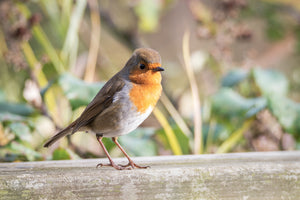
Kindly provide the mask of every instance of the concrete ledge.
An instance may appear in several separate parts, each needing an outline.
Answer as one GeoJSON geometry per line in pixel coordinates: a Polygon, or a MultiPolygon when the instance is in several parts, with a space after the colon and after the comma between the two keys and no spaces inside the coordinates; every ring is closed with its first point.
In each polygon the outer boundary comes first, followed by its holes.
{"type": "MultiPolygon", "coordinates": [[[[262,153],[242,153],[211,155],[144,157],[133,158],[136,163],[143,165],[150,165],[151,169],[138,169],[123,171],[118,171],[110,167],[94,168],[100,162],[107,162],[107,159],[96,159],[61,161],[50,161],[19,163],[0,163],[0,199],[106,199],[205,199],[242,199],[246,200],[269,199],[300,199],[300,152],[267,152],[262,153]]],[[[126,159],[113,159],[118,163],[127,164],[126,159]]]]}

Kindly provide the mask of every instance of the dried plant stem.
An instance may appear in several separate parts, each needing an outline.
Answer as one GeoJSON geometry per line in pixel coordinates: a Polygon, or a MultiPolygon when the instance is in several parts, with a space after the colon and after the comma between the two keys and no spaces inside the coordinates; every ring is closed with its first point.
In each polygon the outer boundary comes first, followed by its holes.
{"type": "Polygon", "coordinates": [[[189,31],[184,32],[183,41],[183,53],[184,63],[187,73],[191,88],[193,102],[194,108],[194,154],[201,154],[203,151],[202,130],[201,108],[201,107],[198,89],[194,73],[191,65],[190,64],[189,40],[189,31]]]}
{"type": "Polygon", "coordinates": [[[67,33],[62,50],[62,56],[63,60],[65,63],[69,63],[69,67],[74,66],[76,61],[78,48],[79,39],[78,36],[78,32],[80,25],[81,21],[83,17],[86,6],[86,0],[77,0],[72,12],[68,29],[67,33]]]}
{"type": "Polygon", "coordinates": [[[164,92],[163,92],[160,99],[162,103],[170,114],[178,126],[185,135],[189,138],[193,137],[192,136],[192,132],[186,124],[182,117],[181,116],[173,105],[171,101],[169,99],[164,92]]]}
{"type": "Polygon", "coordinates": [[[21,46],[25,57],[28,63],[28,65],[30,69],[33,73],[34,76],[36,77],[39,87],[46,87],[47,83],[48,85],[48,79],[47,81],[46,77],[41,68],[41,64],[37,59],[29,43],[27,42],[23,42],[21,46]]]}
{"type": "MultiPolygon", "coordinates": [[[[58,73],[62,73],[65,72],[65,68],[63,63],[57,53],[54,47],[47,36],[40,24],[37,24],[32,27],[32,31],[33,35],[35,38],[41,45],[44,49],[50,59],[53,64],[54,67],[58,73]]],[[[23,14],[27,17],[31,16],[31,12],[25,5],[21,3],[17,3],[18,8],[21,12],[23,14]]]]}
{"type": "MultiPolygon", "coordinates": [[[[21,46],[25,57],[28,63],[29,67],[29,68],[32,72],[34,77],[36,78],[32,79],[37,83],[40,89],[41,88],[46,86],[48,82],[45,75],[41,69],[41,65],[39,61],[37,59],[31,47],[28,42],[23,42],[21,46]]],[[[48,117],[51,121],[53,121],[56,128],[58,130],[59,128],[53,119],[53,117],[49,114],[48,110],[55,110],[56,107],[55,102],[55,95],[52,91],[48,91],[48,101],[43,100],[42,103],[41,107],[39,108],[43,114],[44,115],[48,117]]]]}
{"type": "Polygon", "coordinates": [[[182,155],[182,151],[178,140],[177,139],[175,134],[167,120],[161,111],[157,108],[156,107],[153,111],[153,113],[163,128],[165,132],[167,138],[171,149],[174,154],[177,155],[182,155]]]}
{"type": "Polygon", "coordinates": [[[0,55],[1,57],[4,53],[5,52],[7,51],[7,44],[6,43],[4,34],[1,27],[0,28],[0,45],[1,43],[0,48],[0,55]]]}
{"type": "Polygon", "coordinates": [[[219,148],[218,149],[216,153],[226,153],[230,151],[237,143],[242,137],[244,132],[249,129],[249,128],[254,120],[254,118],[249,118],[251,119],[246,120],[240,128],[233,132],[229,138],[223,142],[219,148]]]}
{"type": "Polygon", "coordinates": [[[98,1],[96,0],[89,0],[88,3],[90,9],[91,29],[90,47],[88,56],[86,69],[84,79],[85,81],[92,82],[94,77],[96,67],[98,51],[99,50],[100,38],[101,28],[101,24],[99,12],[99,8],[98,1]]]}

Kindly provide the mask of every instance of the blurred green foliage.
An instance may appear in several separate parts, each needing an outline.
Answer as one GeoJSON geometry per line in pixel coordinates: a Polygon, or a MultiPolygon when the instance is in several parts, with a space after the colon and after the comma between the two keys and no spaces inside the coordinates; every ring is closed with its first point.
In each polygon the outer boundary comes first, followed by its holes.
{"type": "MultiPolygon", "coordinates": [[[[79,115],[104,84],[104,82],[91,83],[84,77],[90,69],[99,64],[96,60],[91,59],[90,66],[73,70],[80,60],[79,52],[86,52],[90,54],[101,55],[98,51],[89,47],[86,36],[79,31],[93,24],[94,14],[90,9],[100,7],[95,14],[105,25],[95,29],[110,27],[119,41],[126,44],[128,49],[138,46],[136,34],[154,32],[159,28],[161,16],[168,6],[177,1],[141,0],[134,4],[127,4],[136,19],[134,30],[128,31],[118,27],[108,16],[99,4],[105,7],[105,3],[93,0],[63,1],[55,0],[51,1],[41,0],[39,1],[1,1],[2,20],[0,30],[0,65],[0,161],[28,161],[50,159],[54,160],[79,158],[89,154],[97,158],[97,153],[82,149],[79,144],[66,139],[53,149],[49,150],[43,148],[43,143],[59,129],[67,125],[79,115]]],[[[236,151],[237,146],[242,146],[242,150],[254,150],[245,141],[244,133],[252,131],[253,135],[257,134],[251,126],[258,120],[261,111],[268,110],[275,119],[282,129],[282,134],[287,133],[292,135],[300,148],[300,105],[289,96],[290,82],[281,72],[260,67],[248,69],[240,68],[222,69],[223,62],[210,56],[206,61],[208,66],[216,75],[220,84],[214,94],[205,98],[202,107],[202,133],[204,153],[236,151]]],[[[120,142],[131,155],[140,156],[151,156],[159,154],[189,154],[193,152],[194,148],[193,134],[194,126],[191,119],[185,118],[175,109],[176,101],[165,96],[159,107],[154,113],[158,121],[164,128],[153,128],[158,126],[154,122],[152,128],[141,127],[129,134],[119,138],[120,142]]],[[[289,32],[294,32],[297,40],[297,47],[300,53],[300,33],[299,25],[289,18],[283,17],[280,11],[283,7],[288,11],[294,3],[281,1],[275,4],[267,1],[252,1],[249,6],[242,10],[237,21],[252,18],[258,18],[266,22],[265,33],[268,39],[275,41],[282,39],[289,32]]],[[[191,12],[200,27],[204,28],[207,37],[216,37],[222,30],[219,20],[213,18],[213,11],[209,9],[200,1],[189,1],[191,12]]],[[[242,5],[232,4],[228,4],[229,1],[222,1],[222,5],[227,14],[235,8],[241,9],[242,5]]],[[[104,143],[110,152],[114,152],[115,146],[109,139],[103,139],[104,143]]],[[[246,38],[251,37],[246,32],[236,38],[246,38]]],[[[95,34],[93,27],[89,30],[91,35],[95,34]]],[[[90,72],[97,77],[98,70],[90,72]]],[[[83,135],[81,139],[89,136],[83,135]]],[[[99,73],[105,74],[104,70],[99,73]]]]}
{"type": "Polygon", "coordinates": [[[242,74],[239,69],[237,72],[231,71],[224,77],[222,83],[229,87],[223,86],[212,98],[212,112],[217,121],[233,131],[239,126],[244,123],[250,118],[255,117],[258,113],[264,109],[268,109],[277,119],[284,131],[293,134],[298,138],[300,133],[299,124],[300,115],[299,108],[300,104],[295,102],[287,97],[288,91],[288,82],[285,76],[278,71],[272,70],[263,70],[260,68],[255,68],[249,72],[245,71],[242,74]],[[254,95],[249,96],[246,98],[241,95],[248,95],[243,93],[243,90],[240,89],[243,82],[251,82],[253,93],[254,95]],[[231,81],[229,85],[227,80],[230,79],[231,75],[233,80],[240,80],[238,81],[231,81]],[[238,79],[237,75],[241,76],[238,79]]]}
{"type": "Polygon", "coordinates": [[[71,159],[71,157],[67,151],[67,150],[62,148],[58,148],[54,150],[52,159],[55,160],[66,160],[71,159]]]}
{"type": "Polygon", "coordinates": [[[95,83],[87,83],[70,75],[71,74],[62,74],[58,79],[57,83],[62,90],[65,96],[66,96],[70,103],[72,110],[74,110],[82,106],[83,106],[87,105],[104,85],[105,84],[101,82],[95,83]]]}

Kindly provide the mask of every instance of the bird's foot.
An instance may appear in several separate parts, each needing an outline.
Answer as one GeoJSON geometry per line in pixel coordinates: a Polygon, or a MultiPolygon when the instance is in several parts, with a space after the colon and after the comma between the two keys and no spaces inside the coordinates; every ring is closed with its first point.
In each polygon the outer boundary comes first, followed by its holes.
{"type": "Polygon", "coordinates": [[[129,170],[133,168],[126,166],[117,165],[113,162],[108,163],[110,164],[105,164],[101,163],[97,164],[96,168],[105,166],[109,166],[114,168],[118,170],[129,170]]]}
{"type": "Polygon", "coordinates": [[[129,161],[128,164],[124,165],[119,164],[118,166],[123,167],[129,167],[133,169],[133,168],[137,168],[144,169],[150,168],[150,166],[140,166],[133,162],[134,161],[129,161]]]}

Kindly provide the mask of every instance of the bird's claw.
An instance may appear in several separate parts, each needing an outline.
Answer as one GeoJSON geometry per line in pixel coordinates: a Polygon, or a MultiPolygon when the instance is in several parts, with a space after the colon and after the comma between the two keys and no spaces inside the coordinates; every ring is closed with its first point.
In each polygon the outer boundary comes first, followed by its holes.
{"type": "Polygon", "coordinates": [[[96,168],[106,166],[110,166],[118,170],[131,170],[132,168],[131,167],[116,165],[115,163],[111,163],[107,164],[100,163],[98,164],[97,164],[96,168]]]}
{"type": "Polygon", "coordinates": [[[124,165],[119,164],[118,166],[123,167],[130,167],[132,169],[136,168],[145,169],[150,168],[150,166],[140,166],[133,162],[128,162],[128,164],[124,165]]]}

